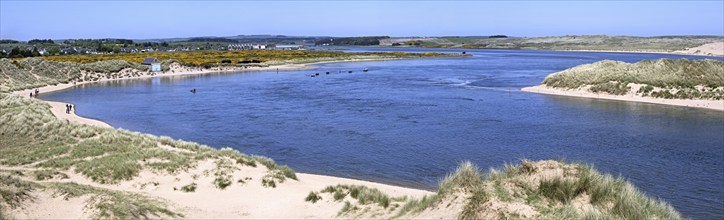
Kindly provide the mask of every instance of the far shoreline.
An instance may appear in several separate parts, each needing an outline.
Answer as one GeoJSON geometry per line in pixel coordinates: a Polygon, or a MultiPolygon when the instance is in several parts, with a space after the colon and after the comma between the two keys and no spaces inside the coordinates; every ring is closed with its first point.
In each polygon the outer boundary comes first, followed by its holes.
{"type": "MultiPolygon", "coordinates": [[[[327,63],[346,62],[356,62],[381,61],[411,59],[418,59],[416,58],[363,58],[361,59],[355,59],[335,60],[315,62],[299,64],[285,64],[262,67],[239,68],[237,67],[216,67],[209,69],[201,69],[181,66],[153,75],[144,75],[133,77],[110,79],[102,79],[95,81],[89,81],[69,83],[64,83],[53,85],[49,85],[41,87],[10,92],[10,94],[27,98],[35,89],[38,89],[39,94],[57,92],[75,87],[80,85],[115,81],[139,79],[147,79],[159,77],[168,77],[192,75],[201,75],[218,73],[219,74],[227,74],[257,72],[282,71],[287,71],[308,70],[318,68],[314,65],[327,63]]],[[[50,110],[57,118],[67,120],[71,122],[102,127],[112,128],[112,126],[104,121],[83,117],[75,114],[75,109],[69,113],[64,113],[65,109],[64,105],[69,103],[63,103],[46,100],[40,98],[36,98],[50,105],[50,110]]]]}
{"type": "Polygon", "coordinates": [[[543,85],[536,85],[538,86],[533,86],[521,88],[521,91],[535,93],[550,95],[584,98],[586,98],[610,100],[656,104],[704,109],[724,112],[724,100],[711,100],[689,99],[665,99],[632,95],[624,95],[624,96],[599,93],[595,93],[588,91],[579,89],[573,90],[568,90],[553,88],[543,85]]]}

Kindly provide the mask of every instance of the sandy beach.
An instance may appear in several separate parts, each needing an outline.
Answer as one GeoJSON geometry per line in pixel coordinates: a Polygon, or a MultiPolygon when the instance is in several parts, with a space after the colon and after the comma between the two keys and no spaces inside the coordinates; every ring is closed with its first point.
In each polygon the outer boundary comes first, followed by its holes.
{"type": "Polygon", "coordinates": [[[544,85],[537,85],[539,86],[526,87],[521,89],[522,91],[529,92],[553,95],[589,98],[613,100],[639,102],[677,106],[708,109],[715,110],[724,111],[724,100],[693,100],[671,99],[662,99],[658,98],[637,96],[633,94],[622,95],[624,96],[605,94],[594,93],[584,89],[566,90],[548,87],[544,85]]]}
{"type": "Polygon", "coordinates": [[[670,54],[687,55],[710,56],[724,56],[724,42],[716,42],[702,45],[697,47],[689,48],[682,50],[674,51],[670,52],[664,51],[633,51],[611,50],[554,50],[556,51],[579,52],[591,52],[624,53],[637,53],[660,54],[670,54]]]}

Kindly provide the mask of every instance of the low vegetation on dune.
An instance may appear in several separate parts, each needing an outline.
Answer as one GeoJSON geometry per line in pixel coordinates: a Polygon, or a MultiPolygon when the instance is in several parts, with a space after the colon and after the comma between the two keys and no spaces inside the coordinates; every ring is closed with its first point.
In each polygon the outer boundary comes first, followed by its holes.
{"type": "Polygon", "coordinates": [[[616,36],[594,35],[585,35],[583,36],[567,36],[525,37],[434,37],[430,38],[390,39],[384,39],[380,40],[382,45],[401,46],[410,46],[434,48],[458,48],[481,49],[516,49],[539,50],[586,50],[609,51],[635,51],[658,52],[673,52],[717,42],[724,42],[724,37],[716,36],[673,36],[651,37],[616,36]]]}
{"type": "Polygon", "coordinates": [[[448,218],[455,216],[459,219],[508,219],[512,218],[539,219],[682,219],[681,215],[665,202],[650,198],[641,192],[623,178],[599,173],[588,165],[555,161],[532,161],[524,160],[518,165],[505,165],[503,169],[492,169],[488,172],[484,172],[469,162],[462,163],[457,170],[442,180],[436,194],[418,199],[406,197],[391,197],[377,190],[360,186],[340,185],[327,187],[318,192],[311,192],[305,200],[312,202],[327,200],[345,203],[338,215],[345,217],[364,218],[425,218],[437,212],[449,213],[448,218]]]}
{"type": "Polygon", "coordinates": [[[724,62],[716,60],[658,59],[660,60],[646,60],[631,64],[623,62],[606,60],[578,66],[547,76],[543,82],[546,86],[565,89],[586,89],[592,92],[601,92],[616,95],[623,95],[631,93],[643,96],[649,96],[658,98],[679,99],[703,99],[724,100],[724,62]]]}
{"type": "MultiPolygon", "coordinates": [[[[149,74],[147,66],[120,60],[110,60],[87,63],[58,62],[40,58],[29,58],[17,60],[3,59],[0,59],[0,92],[14,91],[64,83],[90,81],[96,81],[103,78],[110,79],[115,79],[135,77],[149,74]]],[[[168,63],[162,68],[168,71],[168,63]]]]}
{"type": "MultiPolygon", "coordinates": [[[[265,184],[276,185],[287,179],[297,179],[296,174],[289,167],[277,165],[274,161],[266,157],[245,155],[228,148],[218,150],[199,144],[122,130],[77,124],[58,119],[52,115],[47,104],[37,100],[0,93],[0,140],[0,196],[0,213],[4,213],[6,208],[15,208],[23,201],[32,199],[30,192],[34,190],[49,190],[62,195],[72,197],[91,195],[91,206],[95,207],[95,217],[104,218],[141,218],[157,216],[179,217],[179,214],[165,207],[163,202],[140,195],[106,189],[88,185],[66,183],[61,181],[68,178],[69,174],[80,174],[96,184],[116,184],[134,179],[143,171],[172,175],[194,168],[201,161],[214,161],[214,167],[208,174],[217,188],[224,189],[232,183],[250,181],[251,179],[236,178],[231,173],[240,166],[256,167],[260,164],[268,168],[268,178],[264,179],[265,184]]],[[[186,192],[195,191],[195,183],[180,189],[186,192]]]]}

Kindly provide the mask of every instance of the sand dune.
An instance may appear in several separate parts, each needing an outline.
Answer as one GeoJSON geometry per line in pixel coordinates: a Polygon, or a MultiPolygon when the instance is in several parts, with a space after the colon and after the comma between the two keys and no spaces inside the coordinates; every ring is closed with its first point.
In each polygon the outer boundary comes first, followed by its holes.
{"type": "Polygon", "coordinates": [[[689,48],[685,49],[687,50],[681,50],[673,52],[675,53],[689,54],[696,55],[707,55],[720,56],[724,56],[724,42],[714,42],[716,43],[711,43],[702,45],[697,47],[689,48]]]}

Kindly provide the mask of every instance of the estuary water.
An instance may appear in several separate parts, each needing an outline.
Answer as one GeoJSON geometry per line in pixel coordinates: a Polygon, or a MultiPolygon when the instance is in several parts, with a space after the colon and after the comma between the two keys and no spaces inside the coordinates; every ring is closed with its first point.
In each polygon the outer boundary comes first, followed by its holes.
{"type": "MultiPolygon", "coordinates": [[[[432,190],[447,173],[452,172],[461,161],[469,160],[483,168],[500,167],[505,163],[517,163],[521,159],[560,159],[591,164],[601,171],[625,177],[650,196],[666,200],[686,216],[701,219],[724,219],[724,112],[651,104],[554,96],[521,92],[520,88],[539,84],[546,75],[578,65],[606,59],[633,62],[647,59],[670,58],[704,59],[708,57],[650,54],[504,50],[465,50],[471,57],[318,64],[314,70],[165,77],[149,79],[127,80],[81,85],[69,90],[40,95],[43,99],[76,104],[78,115],[102,120],[115,127],[197,142],[215,147],[231,147],[244,153],[268,156],[301,172],[368,180],[432,190]],[[319,77],[309,77],[314,73],[320,73],[319,77]],[[189,92],[193,87],[198,91],[194,94],[189,92]]],[[[394,50],[387,48],[346,48],[351,52],[394,50]]],[[[464,50],[397,49],[414,52],[428,51],[458,53],[464,50]]]]}

